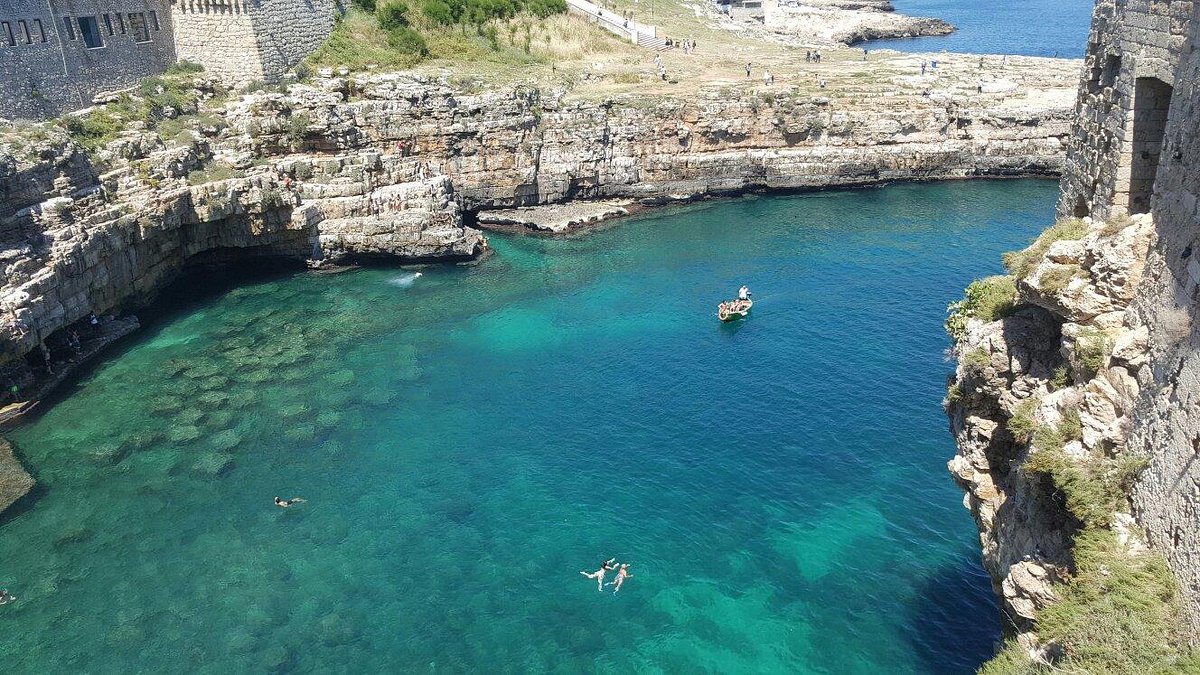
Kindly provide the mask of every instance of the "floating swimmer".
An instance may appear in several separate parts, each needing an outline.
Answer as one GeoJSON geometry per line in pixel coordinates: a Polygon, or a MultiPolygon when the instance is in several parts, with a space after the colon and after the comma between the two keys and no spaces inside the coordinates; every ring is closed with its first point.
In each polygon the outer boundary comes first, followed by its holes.
{"type": "Polygon", "coordinates": [[[598,587],[598,592],[602,592],[604,578],[607,572],[615,569],[615,557],[603,562],[597,572],[589,573],[581,569],[580,574],[591,579],[596,579],[598,587]]]}
{"type": "Polygon", "coordinates": [[[628,572],[629,564],[627,563],[623,563],[618,570],[615,580],[609,584],[614,586],[614,590],[613,593],[616,594],[620,589],[625,580],[633,576],[632,574],[628,572]]]}
{"type": "Polygon", "coordinates": [[[306,500],[298,497],[294,497],[288,500],[284,500],[277,496],[274,499],[275,505],[283,508],[287,508],[294,504],[307,502],[306,500]]]}
{"type": "Polygon", "coordinates": [[[14,601],[18,599],[10,593],[7,589],[0,589],[0,605],[4,605],[14,601]]]}

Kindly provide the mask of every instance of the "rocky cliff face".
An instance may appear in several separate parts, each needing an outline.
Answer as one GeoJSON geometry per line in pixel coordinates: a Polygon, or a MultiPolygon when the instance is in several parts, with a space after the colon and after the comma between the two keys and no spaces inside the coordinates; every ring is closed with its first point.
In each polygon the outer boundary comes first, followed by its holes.
{"type": "Polygon", "coordinates": [[[1009,627],[1032,644],[1029,634],[1038,611],[1056,600],[1053,583],[1065,581],[1073,570],[1072,537],[1086,524],[1117,528],[1132,551],[1142,545],[1125,500],[1115,501],[1116,515],[1101,512],[1105,504],[1076,504],[1055,476],[1049,458],[1086,470],[1109,471],[1140,455],[1128,446],[1132,410],[1139,393],[1137,369],[1145,363],[1146,329],[1129,310],[1155,232],[1149,215],[1103,223],[1089,219],[1059,224],[1047,232],[1032,248],[1008,262],[1020,276],[1014,280],[985,280],[998,293],[1016,281],[1012,309],[989,312],[1003,317],[979,316],[982,303],[960,309],[966,319],[954,349],[959,362],[946,407],[959,449],[948,468],[966,492],[965,502],[979,526],[984,563],[1002,600],[1009,627]]]}
{"type": "Polygon", "coordinates": [[[360,79],[324,78],[286,92],[245,96],[168,141],[136,127],[89,156],[55,129],[11,135],[0,171],[4,272],[0,297],[2,358],[10,363],[92,312],[104,313],[146,297],[187,265],[233,255],[323,256],[329,254],[378,254],[413,260],[474,257],[487,245],[479,232],[464,225],[464,211],[617,196],[657,201],[762,188],[824,187],[893,180],[1055,172],[1060,166],[1067,131],[1067,111],[1043,104],[1017,105],[998,96],[969,109],[948,97],[890,101],[853,113],[831,109],[828,99],[802,97],[794,92],[768,96],[713,91],[695,100],[626,98],[594,101],[521,87],[476,95],[398,74],[360,79]]]}

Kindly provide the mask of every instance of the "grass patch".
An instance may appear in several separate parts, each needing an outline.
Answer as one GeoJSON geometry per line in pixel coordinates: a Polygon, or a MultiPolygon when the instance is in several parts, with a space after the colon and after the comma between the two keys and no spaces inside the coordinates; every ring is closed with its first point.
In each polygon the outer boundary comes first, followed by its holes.
{"type": "Polygon", "coordinates": [[[944,324],[947,332],[957,341],[965,336],[968,319],[977,318],[987,322],[993,321],[1010,315],[1014,309],[1017,297],[1014,280],[1009,276],[998,275],[973,281],[966,289],[963,300],[951,303],[947,308],[948,316],[944,324]]]}
{"type": "Polygon", "coordinates": [[[1111,340],[1102,332],[1096,328],[1088,327],[1081,331],[1075,342],[1075,354],[1078,365],[1082,368],[1088,379],[1094,377],[1107,362],[1108,355],[1112,348],[1111,340]]]}
{"type": "Polygon", "coordinates": [[[1040,398],[1031,397],[1023,400],[1018,404],[1007,423],[1007,428],[1014,438],[1021,443],[1029,442],[1037,430],[1036,411],[1040,404],[1040,398]]]}
{"type": "Polygon", "coordinates": [[[339,19],[326,43],[307,58],[306,67],[343,67],[355,71],[408,69],[426,60],[442,61],[447,65],[458,63],[488,63],[512,68],[578,59],[588,54],[604,52],[614,44],[606,38],[597,39],[596,28],[565,14],[567,7],[564,0],[424,0],[410,5],[400,2],[380,2],[374,12],[355,6],[339,19]]]}
{"type": "Polygon", "coordinates": [[[1009,273],[1018,278],[1026,278],[1041,261],[1052,244],[1060,240],[1079,240],[1086,234],[1088,229],[1087,225],[1082,219],[1071,218],[1059,221],[1046,230],[1024,250],[1004,253],[1002,258],[1005,266],[1009,273]]]}
{"type": "Polygon", "coordinates": [[[1064,291],[1073,279],[1083,277],[1084,273],[1079,265],[1072,264],[1055,266],[1041,274],[1038,280],[1042,290],[1055,295],[1064,291]]]}
{"type": "Polygon", "coordinates": [[[189,185],[198,185],[241,177],[245,174],[226,162],[218,161],[213,161],[204,166],[189,173],[187,177],[189,185]]]}
{"type": "Polygon", "coordinates": [[[1062,672],[1117,673],[1184,672],[1180,667],[1186,658],[1180,627],[1184,625],[1175,579],[1159,554],[1130,555],[1120,546],[1113,531],[1094,528],[1077,535],[1074,544],[1076,572],[1070,581],[1058,589],[1060,600],[1041,611],[1035,628],[1043,641],[1054,641],[1063,648],[1063,656],[1054,666],[1062,672]]]}
{"type": "Polygon", "coordinates": [[[1069,366],[1065,364],[1058,367],[1054,372],[1048,382],[1049,388],[1053,391],[1064,389],[1072,385],[1069,366]]]}
{"type": "Polygon", "coordinates": [[[985,349],[981,347],[971,350],[962,356],[962,362],[968,369],[981,370],[989,366],[991,361],[990,353],[985,349]]]}

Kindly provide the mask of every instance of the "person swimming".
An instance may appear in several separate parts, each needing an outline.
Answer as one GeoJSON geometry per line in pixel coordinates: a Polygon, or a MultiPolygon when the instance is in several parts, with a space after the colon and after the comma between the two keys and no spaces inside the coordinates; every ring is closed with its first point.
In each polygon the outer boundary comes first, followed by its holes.
{"type": "Polygon", "coordinates": [[[17,598],[10,593],[7,589],[0,589],[0,605],[7,604],[16,600],[17,598]]]}
{"type": "Polygon", "coordinates": [[[604,578],[608,571],[615,569],[615,558],[611,558],[603,562],[599,569],[593,573],[589,573],[585,570],[581,570],[579,574],[591,579],[596,579],[598,587],[598,592],[602,591],[604,584],[604,578]]]}
{"type": "Polygon", "coordinates": [[[299,503],[303,503],[307,500],[298,497],[294,497],[288,500],[284,500],[277,496],[274,499],[275,505],[282,508],[286,508],[294,504],[299,503]]]}
{"type": "Polygon", "coordinates": [[[626,579],[634,576],[628,572],[629,565],[627,562],[620,565],[615,578],[611,583],[614,587],[614,594],[618,592],[626,579]]]}

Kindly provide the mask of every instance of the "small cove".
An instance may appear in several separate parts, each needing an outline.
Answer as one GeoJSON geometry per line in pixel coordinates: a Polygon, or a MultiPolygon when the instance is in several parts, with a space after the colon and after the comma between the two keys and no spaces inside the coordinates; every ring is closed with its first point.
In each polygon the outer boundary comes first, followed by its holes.
{"type": "Polygon", "coordinates": [[[954,451],[939,404],[944,388],[944,308],[973,277],[999,270],[999,252],[1022,246],[1051,221],[1058,186],[1045,179],[924,184],[743,199],[653,212],[574,239],[492,236],[497,255],[476,265],[362,270],[336,276],[284,275],[209,294],[152,326],[12,438],[44,487],[40,500],[0,526],[1,581],[22,599],[0,613],[7,635],[0,656],[14,671],[197,669],[203,671],[535,670],[966,673],[988,657],[1000,628],[973,525],[943,465],[954,451]],[[611,555],[632,563],[635,576],[619,595],[601,594],[577,572],[611,555]],[[756,292],[754,315],[738,326],[717,326],[713,305],[744,281],[756,292]],[[270,505],[272,496],[304,496],[308,503],[284,511],[270,505]]]}

